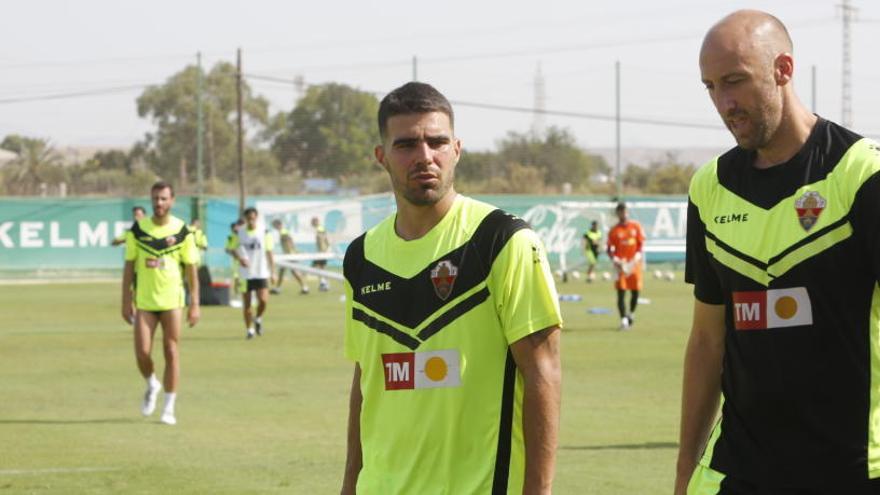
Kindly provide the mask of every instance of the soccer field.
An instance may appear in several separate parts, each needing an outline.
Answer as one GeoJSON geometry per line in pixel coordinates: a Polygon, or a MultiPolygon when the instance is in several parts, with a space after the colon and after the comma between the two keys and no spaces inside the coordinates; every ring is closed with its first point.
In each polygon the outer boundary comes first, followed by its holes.
{"type": "MultiPolygon", "coordinates": [[[[348,393],[353,365],[342,357],[342,305],[338,283],[331,292],[299,296],[290,284],[287,292],[271,298],[265,321],[266,335],[246,342],[239,308],[203,306],[202,323],[184,331],[181,344],[182,368],[177,411],[178,426],[159,425],[157,414],[145,420],[139,411],[144,384],[135,367],[131,329],[120,320],[118,283],[40,285],[0,285],[0,494],[29,493],[337,494],[343,467],[348,393]]],[[[562,421],[555,490],[559,494],[637,495],[671,493],[677,444],[681,365],[691,311],[691,292],[679,276],[675,283],[648,279],[642,295],[652,301],[639,307],[633,330],[618,333],[614,294],[610,282],[558,284],[559,292],[583,294],[583,302],[564,302],[562,421]],[[592,306],[612,309],[610,315],[587,314],[592,306]]],[[[161,371],[161,344],[152,353],[161,371]]]]}

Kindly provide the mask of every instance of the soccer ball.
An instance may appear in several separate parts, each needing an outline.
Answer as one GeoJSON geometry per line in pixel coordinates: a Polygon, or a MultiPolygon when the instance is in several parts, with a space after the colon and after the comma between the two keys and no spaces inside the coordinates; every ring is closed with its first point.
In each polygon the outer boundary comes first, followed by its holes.
{"type": "Polygon", "coordinates": [[[659,270],[655,270],[653,273],[653,278],[656,279],[662,279],[663,277],[663,273],[659,270]]]}
{"type": "Polygon", "coordinates": [[[608,271],[604,271],[603,273],[602,271],[602,278],[607,281],[611,279],[611,275],[608,271]]]}
{"type": "Polygon", "coordinates": [[[579,280],[581,275],[579,274],[581,273],[575,270],[571,272],[571,276],[576,280],[579,280]]]}
{"type": "Polygon", "coordinates": [[[671,281],[675,280],[675,276],[674,272],[670,271],[667,271],[665,274],[665,278],[667,281],[671,281]]]}

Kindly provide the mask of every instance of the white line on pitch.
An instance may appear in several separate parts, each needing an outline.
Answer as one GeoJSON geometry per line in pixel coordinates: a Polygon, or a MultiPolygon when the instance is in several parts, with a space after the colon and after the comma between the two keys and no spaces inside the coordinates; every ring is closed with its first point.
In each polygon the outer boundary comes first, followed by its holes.
{"type": "Polygon", "coordinates": [[[0,470],[0,476],[7,475],[22,475],[45,474],[83,473],[96,472],[116,471],[120,469],[118,468],[86,467],[79,468],[55,468],[33,469],[12,469],[0,470]]]}

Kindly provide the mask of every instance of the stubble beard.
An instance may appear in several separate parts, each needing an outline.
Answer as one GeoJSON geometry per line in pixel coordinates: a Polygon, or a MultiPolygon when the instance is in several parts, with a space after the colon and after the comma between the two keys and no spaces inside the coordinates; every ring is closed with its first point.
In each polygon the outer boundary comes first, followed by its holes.
{"type": "MultiPolygon", "coordinates": [[[[748,136],[738,136],[727,126],[733,135],[737,143],[741,148],[752,151],[758,150],[767,147],[780,127],[782,116],[782,109],[774,109],[772,105],[768,103],[754,109],[754,111],[744,111],[745,115],[748,120],[751,131],[748,136]]],[[[771,101],[772,95],[767,95],[765,101],[771,101]]]]}
{"type": "Polygon", "coordinates": [[[421,187],[423,186],[408,187],[404,186],[402,196],[410,203],[415,206],[431,206],[437,203],[445,197],[451,189],[453,181],[453,174],[451,171],[449,176],[440,178],[439,183],[436,187],[421,187]]]}

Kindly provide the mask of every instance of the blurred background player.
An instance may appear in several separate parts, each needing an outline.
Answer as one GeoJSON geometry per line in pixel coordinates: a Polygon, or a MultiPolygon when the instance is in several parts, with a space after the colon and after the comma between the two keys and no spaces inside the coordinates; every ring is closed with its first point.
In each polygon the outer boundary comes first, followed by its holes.
{"type": "Polygon", "coordinates": [[[598,221],[592,221],[591,224],[590,229],[586,231],[583,237],[584,239],[585,255],[587,263],[586,281],[589,283],[593,281],[595,277],[595,273],[594,272],[600,251],[600,243],[602,238],[602,234],[598,227],[598,221]]]}
{"type": "MultiPolygon", "coordinates": [[[[184,302],[183,271],[194,294],[198,292],[198,253],[193,237],[183,221],[170,213],[174,200],[173,187],[165,182],[158,182],[151,187],[153,216],[143,218],[134,224],[126,236],[125,262],[122,289],[122,317],[128,324],[134,318],[135,353],[139,370],[148,383],[142,405],[142,414],[149,416],[155,409],[157,396],[163,385],[156,379],[151,353],[157,324],[162,324],[165,367],[163,382],[166,394],[161,423],[176,425],[175,404],[179,373],[178,343],[181,330],[181,319],[184,302]],[[133,309],[132,281],[135,267],[139,276],[139,284],[133,309]]],[[[198,298],[191,298],[187,317],[190,327],[199,321],[200,311],[198,298]]]]}
{"type": "MultiPolygon", "coordinates": [[[[316,236],[316,250],[321,253],[330,252],[330,242],[326,230],[318,217],[313,217],[310,224],[315,228],[316,236]]],[[[319,278],[319,291],[329,291],[329,284],[327,279],[322,274],[319,278]]],[[[326,269],[327,264],[327,260],[316,260],[312,262],[312,266],[321,269],[326,269]]]]}
{"type": "Polygon", "coordinates": [[[638,221],[628,219],[628,210],[625,203],[619,203],[615,210],[619,222],[609,231],[607,242],[607,253],[617,272],[617,278],[615,284],[617,295],[617,303],[621,321],[620,329],[625,330],[631,327],[634,322],[633,314],[637,308],[639,292],[642,288],[642,267],[643,257],[642,252],[645,239],[643,230],[638,221]],[[625,303],[625,293],[628,290],[632,292],[628,312],[625,303]]]}
{"type": "MultiPolygon", "coordinates": [[[[133,223],[133,227],[138,221],[146,216],[146,210],[140,206],[136,206],[132,208],[133,223]]],[[[112,246],[117,246],[125,243],[128,230],[115,238],[112,242],[112,246]]],[[[137,267],[136,264],[133,268],[131,286],[131,290],[136,292],[137,282],[137,273],[136,271],[137,267]]],[[[132,305],[132,314],[135,314],[135,309],[132,305]]],[[[132,300],[132,304],[134,304],[135,297],[133,294],[132,300]]]]}
{"type": "Polygon", "coordinates": [[[208,248],[208,244],[207,237],[202,228],[200,219],[197,218],[192,220],[189,226],[189,230],[192,232],[197,249],[199,249],[203,261],[208,248]]]}
{"type": "MultiPolygon", "coordinates": [[[[276,218],[272,221],[272,225],[278,232],[283,254],[292,254],[297,252],[294,242],[288,230],[283,224],[281,220],[276,218]]],[[[299,273],[291,268],[286,268],[282,266],[278,270],[277,280],[274,287],[270,289],[270,294],[280,294],[284,276],[285,270],[290,271],[291,275],[296,279],[299,284],[301,289],[300,294],[309,294],[309,288],[302,278],[299,273]]]]}
{"type": "Polygon", "coordinates": [[[237,236],[233,238],[231,249],[232,256],[236,258],[240,266],[239,270],[242,286],[243,311],[246,330],[246,339],[252,339],[255,335],[263,335],[263,323],[262,318],[267,306],[269,290],[269,278],[274,284],[274,259],[272,254],[273,242],[271,234],[259,224],[257,210],[251,207],[244,210],[245,225],[239,229],[237,236]],[[252,303],[252,293],[256,293],[258,304],[255,318],[251,309],[252,303]]]}
{"type": "MultiPolygon", "coordinates": [[[[132,207],[132,212],[133,222],[136,223],[146,215],[146,211],[143,207],[139,206],[132,207]]],[[[126,239],[127,231],[116,237],[112,242],[112,246],[116,246],[124,244],[126,239]]]]}
{"type": "Polygon", "coordinates": [[[230,265],[232,276],[232,289],[233,295],[237,295],[241,293],[242,289],[240,285],[239,272],[239,264],[234,252],[234,247],[237,242],[237,238],[239,230],[244,224],[244,222],[241,218],[230,224],[230,234],[228,235],[224,249],[226,253],[230,255],[231,260],[230,265]]]}

